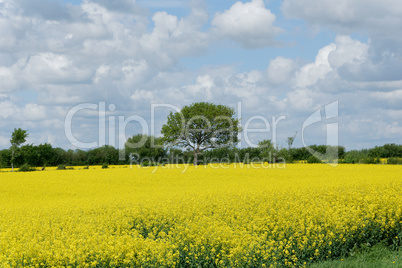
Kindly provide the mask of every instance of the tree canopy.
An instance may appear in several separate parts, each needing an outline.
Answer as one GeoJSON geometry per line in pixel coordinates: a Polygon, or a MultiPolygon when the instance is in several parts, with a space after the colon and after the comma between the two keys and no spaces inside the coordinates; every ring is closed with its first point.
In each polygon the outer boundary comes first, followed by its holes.
{"type": "Polygon", "coordinates": [[[205,150],[210,149],[224,147],[231,147],[238,143],[238,133],[241,131],[240,120],[233,117],[235,113],[233,108],[227,106],[214,104],[205,102],[200,102],[183,107],[180,112],[170,113],[167,119],[167,123],[162,126],[161,132],[164,136],[164,142],[169,145],[183,147],[193,151],[194,159],[194,165],[197,165],[198,155],[205,150]]]}
{"type": "Polygon", "coordinates": [[[12,152],[11,157],[11,161],[12,171],[13,171],[14,166],[14,161],[16,152],[21,144],[22,144],[26,141],[26,137],[28,136],[27,130],[24,130],[20,128],[16,129],[14,129],[10,140],[11,146],[11,150],[12,152]]]}

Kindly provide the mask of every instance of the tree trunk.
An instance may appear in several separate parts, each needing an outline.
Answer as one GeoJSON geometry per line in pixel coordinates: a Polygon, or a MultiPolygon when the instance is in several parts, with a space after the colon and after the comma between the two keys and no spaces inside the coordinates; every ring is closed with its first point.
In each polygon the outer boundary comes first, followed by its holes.
{"type": "Polygon", "coordinates": [[[193,153],[194,157],[193,164],[194,166],[198,165],[198,158],[199,150],[197,149],[193,151],[195,152],[193,153]]]}

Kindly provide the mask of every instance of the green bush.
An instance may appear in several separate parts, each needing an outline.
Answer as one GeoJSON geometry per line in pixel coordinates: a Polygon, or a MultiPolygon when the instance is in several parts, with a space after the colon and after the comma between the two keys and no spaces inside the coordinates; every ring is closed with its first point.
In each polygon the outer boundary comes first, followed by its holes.
{"type": "Polygon", "coordinates": [[[307,159],[307,163],[321,163],[323,162],[316,157],[312,155],[307,159]]]}
{"type": "Polygon", "coordinates": [[[402,164],[402,159],[395,157],[389,157],[391,158],[387,158],[387,164],[400,165],[402,164]]]}
{"type": "Polygon", "coordinates": [[[57,170],[66,170],[67,169],[65,165],[59,165],[57,168],[57,170]]]}
{"type": "Polygon", "coordinates": [[[22,164],[24,165],[20,166],[18,171],[21,172],[27,172],[36,171],[36,169],[27,164],[22,164]]]}
{"type": "Polygon", "coordinates": [[[102,165],[102,169],[106,169],[109,168],[108,164],[105,163],[102,165]]]}
{"type": "Polygon", "coordinates": [[[352,164],[359,163],[359,159],[347,154],[345,158],[343,159],[342,163],[352,164]]]}

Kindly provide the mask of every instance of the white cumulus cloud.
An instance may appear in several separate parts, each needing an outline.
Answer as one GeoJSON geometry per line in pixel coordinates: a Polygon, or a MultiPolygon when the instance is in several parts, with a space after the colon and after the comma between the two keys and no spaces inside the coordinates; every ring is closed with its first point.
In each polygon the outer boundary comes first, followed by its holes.
{"type": "Polygon", "coordinates": [[[228,10],[222,13],[216,13],[211,23],[217,28],[219,35],[229,38],[240,44],[246,48],[254,48],[267,46],[276,44],[275,37],[283,31],[280,28],[273,25],[276,19],[276,17],[270,10],[266,8],[263,0],[253,0],[250,2],[242,3],[241,1],[237,2],[228,10]]]}
{"type": "Polygon", "coordinates": [[[319,79],[324,79],[325,77],[332,69],[328,59],[330,53],[336,50],[336,44],[330,44],[319,50],[319,51],[316,57],[315,62],[308,64],[304,66],[297,72],[295,80],[295,88],[304,88],[311,85],[315,84],[319,79]]]}

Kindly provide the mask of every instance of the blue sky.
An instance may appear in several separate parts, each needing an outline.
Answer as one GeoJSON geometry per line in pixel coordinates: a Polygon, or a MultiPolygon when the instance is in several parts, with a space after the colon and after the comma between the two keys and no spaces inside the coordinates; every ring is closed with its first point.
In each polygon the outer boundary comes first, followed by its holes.
{"type": "Polygon", "coordinates": [[[0,149],[10,147],[9,140],[14,127],[27,129],[30,134],[27,142],[37,144],[46,142],[66,149],[87,143],[108,144],[118,147],[130,136],[139,133],[160,135],[160,129],[169,112],[198,101],[221,103],[233,107],[249,129],[266,129],[269,125],[269,131],[251,131],[242,134],[240,147],[251,146],[261,139],[272,139],[279,146],[286,146],[286,138],[298,132],[294,147],[315,144],[326,144],[328,136],[335,137],[327,128],[327,123],[338,123],[337,142],[349,150],[372,147],[389,143],[402,143],[402,34],[402,7],[398,0],[369,0],[337,1],[328,0],[238,1],[203,1],[87,0],[83,1],[41,0],[0,0],[0,149]],[[338,105],[338,117],[328,122],[324,120],[302,128],[310,116],[319,109],[325,118],[324,108],[335,101],[338,105]],[[75,113],[70,122],[65,121],[71,111],[83,104],[92,105],[75,113]],[[104,123],[101,110],[103,104],[106,108],[104,123]],[[107,109],[111,104],[116,109],[107,109]]]}

